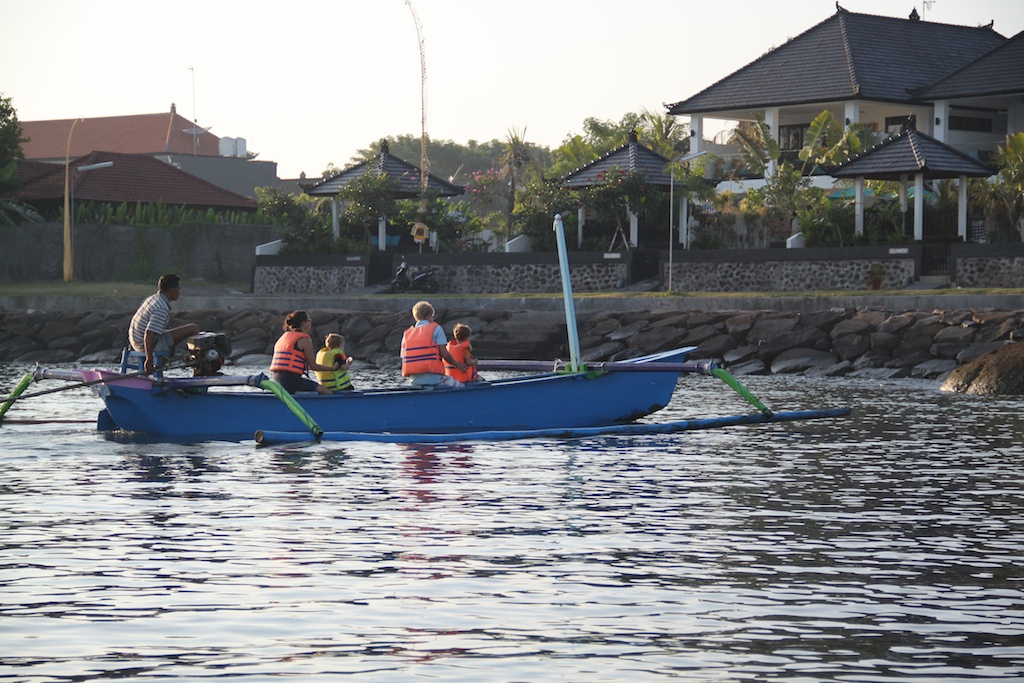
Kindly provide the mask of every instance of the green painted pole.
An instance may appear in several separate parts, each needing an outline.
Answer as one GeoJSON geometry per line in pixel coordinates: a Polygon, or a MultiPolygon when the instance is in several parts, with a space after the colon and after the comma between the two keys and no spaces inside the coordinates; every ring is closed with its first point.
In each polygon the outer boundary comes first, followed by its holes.
{"type": "Polygon", "coordinates": [[[13,404],[19,395],[20,396],[33,380],[34,376],[34,372],[29,372],[23,377],[4,403],[0,407],[0,421],[2,421],[3,416],[13,404]]]}
{"type": "Polygon", "coordinates": [[[266,379],[261,382],[260,387],[272,393],[280,399],[302,422],[311,432],[316,439],[319,439],[323,433],[323,431],[316,422],[288,392],[278,383],[272,380],[266,379]]]}
{"type": "Polygon", "coordinates": [[[763,414],[768,417],[772,416],[773,412],[748,390],[743,386],[729,373],[721,368],[715,368],[711,370],[711,374],[723,381],[763,414]]]}

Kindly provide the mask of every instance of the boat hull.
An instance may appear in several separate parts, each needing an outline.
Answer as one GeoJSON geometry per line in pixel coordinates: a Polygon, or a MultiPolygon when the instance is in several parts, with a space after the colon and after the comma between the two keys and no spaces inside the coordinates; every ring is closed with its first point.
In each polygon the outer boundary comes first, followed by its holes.
{"type": "MultiPolygon", "coordinates": [[[[296,400],[324,431],[445,434],[478,431],[585,427],[628,423],[667,406],[676,387],[679,372],[653,371],[649,372],[550,373],[475,383],[459,389],[378,389],[342,392],[334,395],[296,394],[296,400]]],[[[291,432],[305,428],[301,421],[280,399],[268,392],[242,388],[182,389],[163,386],[148,377],[119,378],[112,374],[93,387],[107,407],[100,427],[165,436],[238,439],[251,438],[257,430],[291,432]]],[[[681,362],[693,346],[635,359],[636,364],[681,362]]],[[[85,371],[86,379],[103,378],[103,371],[85,371]]]]}

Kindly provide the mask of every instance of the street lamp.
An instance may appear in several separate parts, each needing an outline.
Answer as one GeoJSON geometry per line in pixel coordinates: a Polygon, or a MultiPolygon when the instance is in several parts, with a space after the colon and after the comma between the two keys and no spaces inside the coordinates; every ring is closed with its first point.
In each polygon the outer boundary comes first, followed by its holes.
{"type": "Polygon", "coordinates": [[[70,209],[68,221],[69,229],[68,234],[70,238],[65,247],[69,252],[65,258],[66,273],[65,274],[65,281],[70,281],[73,277],[73,237],[74,215],[74,190],[77,177],[77,173],[83,173],[93,170],[109,168],[114,165],[114,161],[108,161],[78,166],[75,168],[76,174],[72,175],[70,185],[70,209]]]}
{"type": "MultiPolygon", "coordinates": [[[[676,163],[681,163],[686,162],[706,154],[706,150],[686,154],[672,162],[670,165],[670,208],[669,253],[668,268],[667,291],[672,292],[673,249],[674,235],[674,168],[676,163]]],[[[684,241],[684,247],[688,247],[688,239],[684,241]]],[[[684,202],[687,200],[684,195],[684,202]]]]}

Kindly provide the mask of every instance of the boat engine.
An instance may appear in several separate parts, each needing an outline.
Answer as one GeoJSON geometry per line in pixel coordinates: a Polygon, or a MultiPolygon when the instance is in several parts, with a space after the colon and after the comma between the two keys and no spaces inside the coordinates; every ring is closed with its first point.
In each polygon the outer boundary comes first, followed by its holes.
{"type": "Polygon", "coordinates": [[[207,376],[216,375],[230,354],[231,348],[227,335],[223,333],[208,332],[204,331],[187,339],[187,346],[191,360],[194,364],[193,376],[207,376]]]}

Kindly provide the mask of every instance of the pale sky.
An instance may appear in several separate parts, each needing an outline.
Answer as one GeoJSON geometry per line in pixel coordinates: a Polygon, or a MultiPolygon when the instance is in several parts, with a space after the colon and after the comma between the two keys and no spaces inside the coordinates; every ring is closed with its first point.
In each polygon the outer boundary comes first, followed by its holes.
{"type": "MultiPolygon", "coordinates": [[[[421,134],[420,54],[413,16],[405,0],[333,0],[315,3],[219,0],[160,3],[147,0],[0,0],[0,93],[11,99],[21,121],[159,113],[176,103],[178,112],[221,137],[242,137],[259,159],[278,162],[278,177],[318,176],[329,164],[346,167],[356,151],[387,135],[421,134]]],[[[555,148],[570,134],[582,133],[585,117],[619,120],[625,113],[647,109],[664,114],[663,104],[685,99],[835,13],[835,0],[732,0],[728,2],[694,2],[690,0],[515,0],[412,0],[424,36],[427,74],[427,129],[432,138],[458,141],[503,139],[510,129],[525,130],[526,141],[555,148]]],[[[1010,0],[841,0],[840,5],[851,12],[906,17],[916,7],[927,21],[973,26],[995,21],[994,30],[1009,38],[1024,29],[1024,1],[1010,0]]]]}

